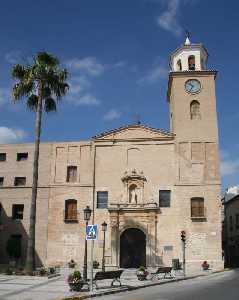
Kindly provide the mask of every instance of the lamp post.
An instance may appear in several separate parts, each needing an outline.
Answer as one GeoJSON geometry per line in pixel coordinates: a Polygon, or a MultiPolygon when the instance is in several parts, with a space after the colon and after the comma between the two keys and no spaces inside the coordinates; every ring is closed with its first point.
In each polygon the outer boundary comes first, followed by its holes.
{"type": "Polygon", "coordinates": [[[102,265],[102,271],[105,272],[105,233],[107,229],[107,223],[104,221],[101,226],[102,226],[103,236],[103,250],[102,265]]]}
{"type": "MultiPolygon", "coordinates": [[[[83,274],[83,278],[86,282],[87,278],[87,244],[86,235],[85,237],[85,248],[84,261],[83,274]]],[[[84,219],[86,222],[86,227],[87,229],[88,221],[89,221],[91,216],[91,212],[92,212],[89,206],[85,206],[87,207],[83,210],[84,212],[84,219]]],[[[86,234],[86,232],[84,233],[86,234]]]]}

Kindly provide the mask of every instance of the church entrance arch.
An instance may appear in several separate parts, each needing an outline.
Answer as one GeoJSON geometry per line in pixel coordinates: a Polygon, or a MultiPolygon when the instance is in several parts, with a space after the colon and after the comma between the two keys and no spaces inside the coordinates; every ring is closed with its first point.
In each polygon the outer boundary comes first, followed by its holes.
{"type": "Polygon", "coordinates": [[[136,228],[130,228],[128,229],[127,229],[121,234],[120,239],[120,267],[123,268],[137,268],[140,266],[146,266],[146,237],[145,233],[141,230],[136,228]]]}

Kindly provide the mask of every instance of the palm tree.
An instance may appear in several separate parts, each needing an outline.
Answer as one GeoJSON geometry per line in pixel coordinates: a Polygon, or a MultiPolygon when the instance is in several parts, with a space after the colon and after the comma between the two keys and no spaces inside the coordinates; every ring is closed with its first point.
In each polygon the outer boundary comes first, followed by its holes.
{"type": "Polygon", "coordinates": [[[66,93],[69,88],[68,84],[66,82],[68,75],[67,69],[61,69],[59,61],[57,58],[45,52],[38,52],[33,59],[32,63],[23,65],[17,63],[12,70],[12,76],[16,81],[12,89],[14,103],[23,98],[25,98],[29,109],[35,112],[35,143],[34,152],[33,173],[32,192],[30,212],[30,217],[29,234],[27,246],[27,252],[25,270],[30,273],[35,269],[35,234],[36,212],[36,205],[38,181],[39,148],[40,143],[42,112],[44,110],[48,113],[52,111],[56,111],[57,103],[66,93]]]}

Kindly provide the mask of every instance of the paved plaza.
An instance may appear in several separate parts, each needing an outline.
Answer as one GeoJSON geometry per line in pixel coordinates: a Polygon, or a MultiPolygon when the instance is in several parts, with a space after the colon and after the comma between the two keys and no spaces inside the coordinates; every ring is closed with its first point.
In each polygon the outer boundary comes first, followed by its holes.
{"type": "MultiPolygon", "coordinates": [[[[72,296],[80,293],[70,292],[67,282],[67,276],[71,270],[67,269],[62,269],[60,276],[50,279],[43,277],[18,276],[10,275],[0,275],[0,300],[53,300],[57,299],[72,296]]],[[[158,284],[160,282],[173,281],[171,280],[179,279],[183,277],[181,272],[177,272],[175,275],[175,278],[168,278],[164,279],[162,278],[154,280],[139,281],[135,275],[136,269],[129,270],[125,270],[123,273],[121,283],[122,281],[122,287],[118,287],[110,288],[111,280],[106,280],[97,282],[99,289],[95,290],[94,293],[98,293],[114,291],[122,291],[141,286],[146,285],[158,284]]],[[[87,289],[83,289],[82,294],[87,294],[89,293],[87,289]]],[[[202,272],[202,275],[206,275],[210,274],[210,271],[206,272],[202,272]]],[[[190,274],[191,276],[196,274],[190,274]]]]}

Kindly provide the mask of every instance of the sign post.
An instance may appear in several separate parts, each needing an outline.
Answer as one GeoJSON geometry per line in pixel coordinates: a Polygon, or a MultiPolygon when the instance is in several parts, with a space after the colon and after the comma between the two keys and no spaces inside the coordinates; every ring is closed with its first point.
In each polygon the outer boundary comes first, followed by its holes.
{"type": "Polygon", "coordinates": [[[90,290],[92,293],[93,289],[93,255],[94,245],[94,241],[97,240],[97,232],[98,230],[97,225],[93,224],[95,225],[87,225],[86,232],[86,240],[90,240],[92,241],[91,246],[91,270],[90,275],[91,273],[90,280],[90,290]]]}
{"type": "Polygon", "coordinates": [[[182,246],[183,262],[183,274],[185,278],[186,275],[186,257],[185,253],[186,247],[186,233],[183,229],[183,231],[181,231],[181,236],[182,246]]]}

